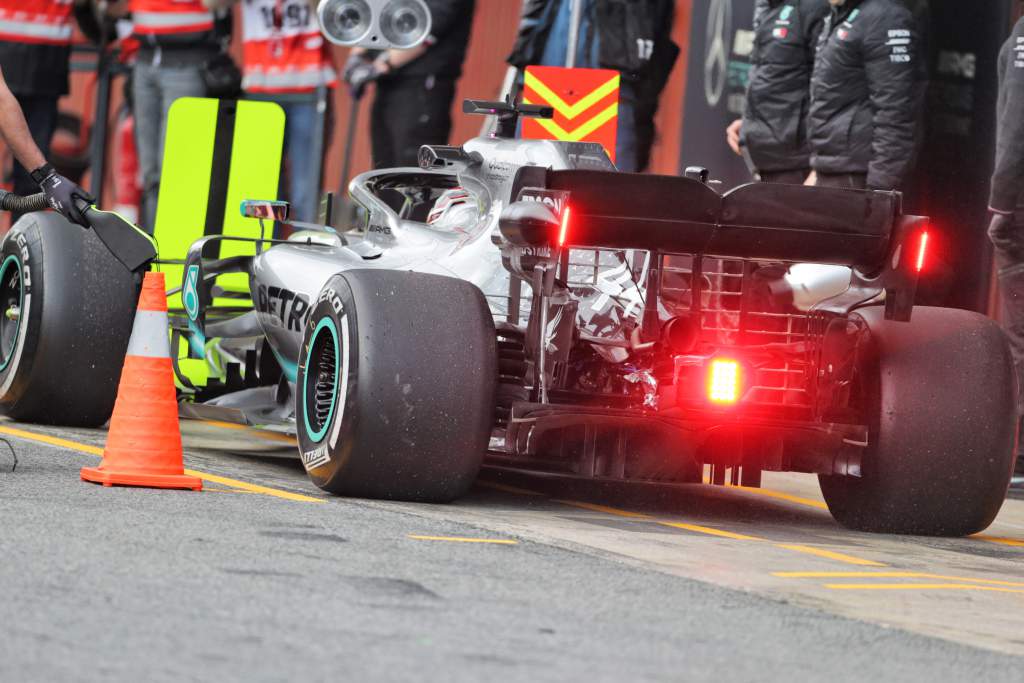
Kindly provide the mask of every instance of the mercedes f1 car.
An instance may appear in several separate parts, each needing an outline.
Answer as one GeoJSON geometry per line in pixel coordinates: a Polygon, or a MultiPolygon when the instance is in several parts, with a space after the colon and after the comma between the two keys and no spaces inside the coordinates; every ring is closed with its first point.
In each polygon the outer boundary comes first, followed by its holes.
{"type": "MultiPolygon", "coordinates": [[[[900,194],[751,183],[722,194],[702,168],[674,177],[619,173],[597,144],[513,139],[519,117],[551,115],[538,106],[466,101],[466,112],[498,116],[497,132],[456,147],[424,146],[418,168],[377,169],[354,178],[349,193],[362,210],[357,225],[298,230],[286,240],[252,239],[253,255],[218,258],[222,236],[207,236],[191,246],[180,291],[184,305],[173,329],[201,357],[212,339],[237,360],[224,384],[191,390],[182,376],[182,415],[295,430],[302,462],[315,484],[336,494],[427,501],[451,501],[467,491],[485,458],[504,466],[598,479],[652,482],[702,482],[758,486],[763,470],[815,473],[833,516],[852,529],[961,536],[985,528],[998,512],[1011,475],[1016,439],[1016,384],[1008,345],[996,323],[973,312],[913,306],[918,275],[927,262],[928,221],[902,212],[900,194]],[[794,297],[789,282],[805,263],[830,266],[831,291],[794,297]],[[216,279],[235,272],[247,273],[252,307],[240,311],[216,279]]],[[[24,217],[5,239],[0,267],[0,406],[17,419],[100,425],[110,413],[139,278],[51,213],[24,217]]],[[[286,203],[251,201],[242,210],[256,220],[288,220],[286,203]]]]}

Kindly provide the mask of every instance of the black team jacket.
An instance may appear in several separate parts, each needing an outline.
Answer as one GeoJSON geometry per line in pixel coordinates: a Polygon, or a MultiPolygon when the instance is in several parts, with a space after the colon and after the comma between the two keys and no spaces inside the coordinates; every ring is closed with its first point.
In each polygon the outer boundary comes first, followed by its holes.
{"type": "Polygon", "coordinates": [[[843,5],[832,9],[819,38],[816,61],[811,81],[811,101],[809,122],[812,168],[820,174],[866,174],[867,186],[872,189],[899,189],[907,179],[916,153],[927,75],[927,68],[922,39],[914,14],[898,0],[849,0],[843,5]]]}
{"type": "Polygon", "coordinates": [[[990,208],[1001,213],[1011,213],[1015,211],[1024,192],[1024,18],[1017,23],[1010,38],[1002,49],[998,62],[999,82],[996,165],[992,181],[990,208]]]}
{"type": "Polygon", "coordinates": [[[755,171],[774,172],[810,169],[810,150],[807,137],[807,119],[810,96],[809,88],[818,37],[830,12],[828,0],[757,0],[754,20],[755,40],[741,139],[755,171]]]}

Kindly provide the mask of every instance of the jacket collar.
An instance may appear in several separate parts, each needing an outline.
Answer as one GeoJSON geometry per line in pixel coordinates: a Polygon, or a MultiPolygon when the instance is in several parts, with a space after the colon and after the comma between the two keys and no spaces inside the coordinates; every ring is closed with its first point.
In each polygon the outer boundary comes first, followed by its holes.
{"type": "Polygon", "coordinates": [[[864,2],[864,0],[846,0],[843,6],[837,7],[833,6],[832,9],[833,27],[846,20],[848,16],[864,2]]]}

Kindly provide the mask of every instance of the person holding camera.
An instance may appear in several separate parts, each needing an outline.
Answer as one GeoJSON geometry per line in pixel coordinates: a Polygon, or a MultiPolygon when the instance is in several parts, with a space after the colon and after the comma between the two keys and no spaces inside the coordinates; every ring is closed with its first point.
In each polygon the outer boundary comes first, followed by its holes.
{"type": "Polygon", "coordinates": [[[447,144],[452,124],[450,112],[457,82],[461,75],[475,10],[475,0],[424,0],[432,14],[431,33],[422,44],[414,48],[377,51],[355,48],[351,50],[343,75],[353,97],[361,98],[370,82],[377,84],[371,114],[371,137],[372,159],[375,168],[417,165],[418,149],[425,144],[447,144]]]}

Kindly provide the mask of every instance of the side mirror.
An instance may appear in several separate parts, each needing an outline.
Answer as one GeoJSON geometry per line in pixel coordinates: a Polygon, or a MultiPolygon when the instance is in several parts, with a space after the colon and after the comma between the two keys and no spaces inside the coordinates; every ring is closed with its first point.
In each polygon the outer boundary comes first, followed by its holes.
{"type": "Polygon", "coordinates": [[[516,246],[529,247],[551,246],[555,243],[560,227],[560,221],[553,209],[542,202],[532,201],[518,201],[510,204],[502,212],[499,218],[499,229],[504,239],[516,246]]]}
{"type": "Polygon", "coordinates": [[[290,203],[283,201],[253,200],[244,200],[241,204],[240,211],[242,216],[246,217],[279,221],[283,222],[287,220],[290,214],[290,203]]]}

